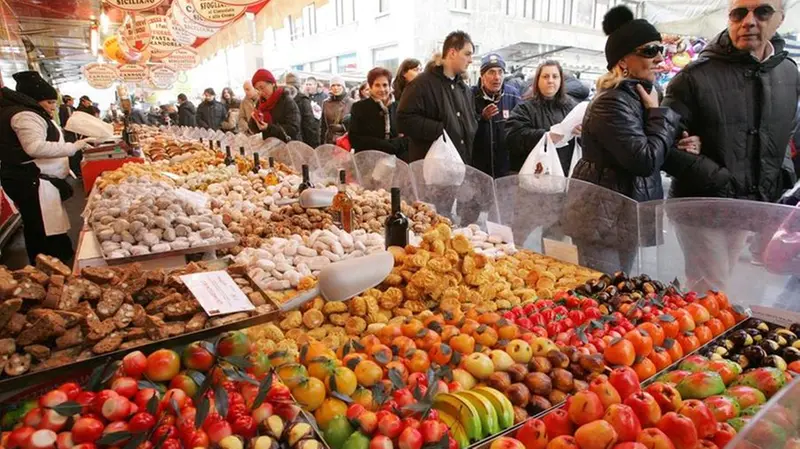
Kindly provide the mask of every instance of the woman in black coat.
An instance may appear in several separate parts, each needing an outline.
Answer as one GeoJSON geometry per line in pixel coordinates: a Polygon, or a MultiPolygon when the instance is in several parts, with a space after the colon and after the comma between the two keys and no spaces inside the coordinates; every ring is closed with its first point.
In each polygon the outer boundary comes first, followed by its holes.
{"type": "Polygon", "coordinates": [[[259,91],[259,98],[253,115],[249,120],[248,126],[253,133],[261,132],[263,138],[275,137],[285,142],[292,140],[300,140],[301,118],[299,108],[290,95],[289,91],[277,86],[274,76],[268,70],[258,69],[251,80],[255,89],[259,91]]]}
{"type": "Polygon", "coordinates": [[[658,95],[653,83],[664,56],[660,33],[647,20],[635,19],[628,7],[618,6],[610,10],[604,17],[603,28],[608,37],[605,51],[609,71],[597,81],[597,95],[587,109],[582,128],[583,157],[575,167],[572,178],[603,187],[608,190],[597,189],[576,183],[570,183],[562,226],[578,247],[581,264],[606,272],[620,270],[631,271],[639,245],[648,246],[655,244],[655,224],[652,220],[639,222],[636,202],[664,199],[660,171],[678,136],[680,116],[669,108],[660,107],[658,95]]]}
{"type": "MultiPolygon", "coordinates": [[[[561,122],[578,103],[568,95],[562,67],[557,61],[546,61],[538,67],[533,82],[533,97],[529,100],[518,105],[511,113],[506,125],[507,136],[506,141],[509,148],[511,159],[511,170],[518,172],[521,168],[531,151],[552,126],[561,122]]],[[[558,154],[564,174],[568,176],[574,151],[575,139],[573,139],[565,146],[557,149],[558,154]]]]}
{"type": "Polygon", "coordinates": [[[398,136],[395,124],[395,115],[392,110],[396,108],[397,102],[389,104],[391,96],[391,74],[388,70],[379,67],[371,70],[368,74],[368,83],[370,87],[370,97],[357,102],[352,106],[349,136],[350,142],[355,152],[370,150],[376,150],[395,155],[403,160],[407,160],[408,142],[406,138],[398,136]]]}

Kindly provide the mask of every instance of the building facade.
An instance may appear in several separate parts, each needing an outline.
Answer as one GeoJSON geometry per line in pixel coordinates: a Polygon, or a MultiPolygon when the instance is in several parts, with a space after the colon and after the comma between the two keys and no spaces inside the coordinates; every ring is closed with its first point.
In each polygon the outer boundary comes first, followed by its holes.
{"type": "Polygon", "coordinates": [[[573,71],[600,72],[604,64],[602,55],[605,39],[600,26],[604,13],[612,6],[625,2],[640,15],[641,4],[625,0],[332,0],[320,7],[309,4],[295,17],[284,17],[282,28],[265,30],[263,46],[265,67],[323,74],[350,74],[361,76],[373,67],[382,66],[394,71],[403,59],[413,57],[425,62],[440,49],[445,36],[451,31],[460,29],[469,32],[475,43],[477,56],[492,51],[500,51],[510,64],[531,71],[544,59],[558,59],[573,71]]]}

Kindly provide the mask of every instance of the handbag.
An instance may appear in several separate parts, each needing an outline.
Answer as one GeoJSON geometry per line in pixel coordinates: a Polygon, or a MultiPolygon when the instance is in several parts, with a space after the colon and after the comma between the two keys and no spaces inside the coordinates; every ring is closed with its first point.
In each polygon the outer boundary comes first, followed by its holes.
{"type": "Polygon", "coordinates": [[[72,197],[74,193],[74,190],[70,184],[64,179],[40,173],[38,177],[49,182],[56,187],[59,192],[60,197],[62,202],[72,197]]]}

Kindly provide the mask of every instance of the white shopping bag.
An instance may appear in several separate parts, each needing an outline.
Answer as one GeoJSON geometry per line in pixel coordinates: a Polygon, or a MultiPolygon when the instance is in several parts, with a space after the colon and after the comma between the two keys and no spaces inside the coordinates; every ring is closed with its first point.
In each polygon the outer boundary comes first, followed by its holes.
{"type": "Polygon", "coordinates": [[[576,139],[574,149],[570,166],[569,172],[566,177],[571,177],[578,162],[582,157],[582,148],[576,139]]]}
{"type": "Polygon", "coordinates": [[[425,183],[429,185],[446,186],[457,186],[462,184],[465,176],[466,168],[458,152],[447,133],[443,130],[443,135],[433,142],[424,160],[423,171],[423,176],[425,183]]]}
{"type": "Polygon", "coordinates": [[[555,146],[550,137],[550,133],[546,133],[532,150],[525,161],[519,173],[519,186],[527,191],[546,193],[558,193],[563,191],[566,181],[555,146]]]}
{"type": "Polygon", "coordinates": [[[75,111],[68,119],[64,129],[71,132],[85,136],[101,139],[106,139],[112,137],[114,129],[112,124],[106,123],[94,116],[80,111],[75,111]]]}
{"type": "Polygon", "coordinates": [[[376,165],[371,176],[374,182],[380,182],[393,179],[396,167],[397,157],[394,155],[390,155],[386,157],[383,157],[376,165]]]}
{"type": "Polygon", "coordinates": [[[578,137],[573,132],[578,125],[582,124],[587,107],[589,103],[585,101],[580,103],[570,111],[568,115],[559,123],[551,127],[550,132],[563,136],[560,140],[554,143],[556,148],[560,148],[566,146],[573,138],[578,137]]]}

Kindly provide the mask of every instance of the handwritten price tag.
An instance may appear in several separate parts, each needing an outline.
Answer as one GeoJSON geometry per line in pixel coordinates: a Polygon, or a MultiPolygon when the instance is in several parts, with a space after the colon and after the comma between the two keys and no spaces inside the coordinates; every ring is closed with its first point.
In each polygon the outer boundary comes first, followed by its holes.
{"type": "Polygon", "coordinates": [[[576,246],[568,243],[545,238],[543,241],[544,251],[545,255],[549,256],[567,263],[579,264],[578,249],[576,246]]]}
{"type": "Polygon", "coordinates": [[[197,273],[180,276],[180,278],[195,297],[208,315],[213,316],[255,310],[254,306],[231,277],[226,271],[212,271],[214,272],[197,273]]]}

